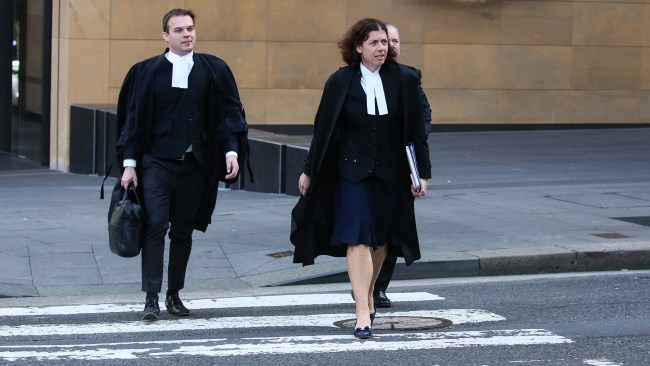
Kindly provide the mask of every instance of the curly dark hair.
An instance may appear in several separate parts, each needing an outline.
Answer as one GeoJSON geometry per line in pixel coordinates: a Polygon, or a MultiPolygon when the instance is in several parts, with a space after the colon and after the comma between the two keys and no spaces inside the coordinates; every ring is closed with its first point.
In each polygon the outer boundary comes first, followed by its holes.
{"type": "MultiPolygon", "coordinates": [[[[352,67],[360,64],[361,60],[361,55],[356,51],[356,47],[364,42],[372,31],[383,31],[388,34],[385,23],[377,19],[369,18],[360,20],[350,27],[338,44],[343,60],[348,66],[352,67]]],[[[396,54],[392,47],[388,47],[388,51],[386,60],[391,61],[396,59],[396,54]]]]}
{"type": "Polygon", "coordinates": [[[167,13],[164,16],[162,20],[163,30],[164,32],[168,33],[168,24],[169,20],[171,17],[180,16],[190,16],[194,24],[195,20],[195,14],[192,10],[186,9],[181,9],[177,8],[171,10],[167,13]]]}

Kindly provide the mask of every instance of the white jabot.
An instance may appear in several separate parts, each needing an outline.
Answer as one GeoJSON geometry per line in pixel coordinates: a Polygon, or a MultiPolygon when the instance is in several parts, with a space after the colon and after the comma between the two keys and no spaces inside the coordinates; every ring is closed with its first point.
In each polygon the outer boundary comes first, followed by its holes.
{"type": "Polygon", "coordinates": [[[172,83],[172,87],[183,88],[185,89],[188,88],[188,77],[194,63],[193,58],[193,51],[184,56],[180,56],[171,52],[167,52],[165,56],[173,65],[172,83]]]}
{"type": "Polygon", "coordinates": [[[379,115],[386,115],[388,112],[382,81],[379,73],[380,67],[374,72],[372,72],[361,63],[360,67],[362,75],[361,80],[361,84],[366,94],[367,106],[367,113],[370,115],[376,115],[375,104],[375,100],[376,98],[379,115]]]}

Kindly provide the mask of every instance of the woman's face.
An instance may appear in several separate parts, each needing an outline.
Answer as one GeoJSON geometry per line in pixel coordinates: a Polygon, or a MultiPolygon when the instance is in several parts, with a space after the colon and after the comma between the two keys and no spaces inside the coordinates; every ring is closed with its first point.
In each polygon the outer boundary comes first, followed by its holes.
{"type": "Polygon", "coordinates": [[[365,67],[369,69],[372,72],[376,71],[385,61],[388,53],[388,41],[386,33],[382,30],[373,31],[368,34],[368,38],[360,45],[356,46],[356,50],[361,56],[361,61],[365,67]]]}

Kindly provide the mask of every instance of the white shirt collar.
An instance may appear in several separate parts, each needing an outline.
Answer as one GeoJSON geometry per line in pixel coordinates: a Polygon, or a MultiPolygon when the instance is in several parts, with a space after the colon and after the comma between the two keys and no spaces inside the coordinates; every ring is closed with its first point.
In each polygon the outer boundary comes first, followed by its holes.
{"type": "Polygon", "coordinates": [[[190,51],[188,54],[181,56],[170,51],[169,51],[165,53],[165,57],[171,62],[173,63],[176,59],[181,58],[190,59],[188,60],[193,60],[193,51],[190,51]]]}

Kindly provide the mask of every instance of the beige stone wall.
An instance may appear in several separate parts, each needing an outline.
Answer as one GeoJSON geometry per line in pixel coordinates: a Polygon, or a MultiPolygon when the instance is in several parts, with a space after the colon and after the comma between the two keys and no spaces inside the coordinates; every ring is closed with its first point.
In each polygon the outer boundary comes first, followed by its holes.
{"type": "Polygon", "coordinates": [[[648,53],[650,22],[650,6],[647,1],[487,1],[477,4],[461,5],[460,1],[429,2],[424,43],[423,84],[432,102],[434,123],[560,123],[646,123],[650,121],[646,105],[648,97],[648,71],[644,61],[648,53]]]}
{"type": "Polygon", "coordinates": [[[67,161],[69,104],[115,104],[123,76],[133,63],[163,51],[161,18],[166,11],[175,7],[192,8],[197,14],[197,52],[213,53],[226,60],[234,71],[250,124],[311,124],[324,82],[330,73],[342,65],[336,43],[349,25],[363,17],[376,17],[399,25],[402,41],[402,62],[423,69],[423,86],[431,102],[433,122],[438,124],[579,123],[650,123],[650,66],[646,66],[650,60],[650,0],[638,1],[605,0],[583,1],[419,0],[54,0],[52,119],[53,134],[58,134],[58,145],[53,144],[53,158],[67,161]]]}

